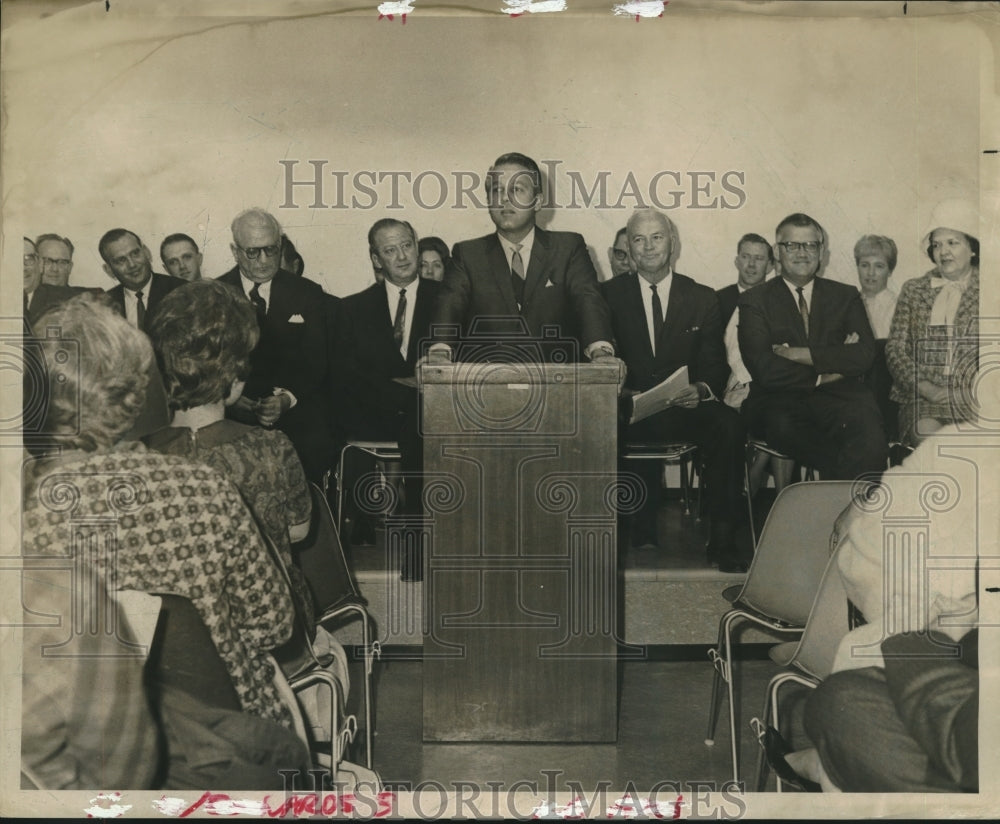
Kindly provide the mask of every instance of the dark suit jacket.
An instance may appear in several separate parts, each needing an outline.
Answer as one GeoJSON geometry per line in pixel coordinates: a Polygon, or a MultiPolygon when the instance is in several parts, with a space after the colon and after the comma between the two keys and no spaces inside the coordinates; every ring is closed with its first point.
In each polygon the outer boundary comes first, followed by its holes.
{"type": "Polygon", "coordinates": [[[353,400],[346,412],[348,429],[352,432],[365,432],[373,418],[391,427],[393,417],[402,412],[413,413],[418,396],[413,389],[396,383],[393,378],[414,377],[416,363],[429,341],[432,317],[439,291],[439,284],[419,277],[407,290],[407,299],[415,301],[408,343],[407,358],[403,358],[393,338],[393,328],[385,287],[382,283],[377,283],[360,292],[343,299],[341,327],[338,331],[341,380],[353,400]]]}
{"type": "MultiPolygon", "coordinates": [[[[330,325],[337,309],[319,285],[310,280],[280,270],[271,281],[269,301],[259,343],[251,355],[251,371],[243,395],[254,399],[271,395],[275,387],[284,388],[294,395],[297,403],[319,403],[329,407],[331,400],[330,358],[332,354],[330,325]]],[[[234,268],[217,279],[245,294],[238,268],[234,268]]]]}
{"type": "Polygon", "coordinates": [[[714,291],[675,271],[672,276],[664,324],[655,357],[652,348],[640,290],[646,282],[633,272],[602,283],[604,295],[610,308],[617,354],[625,361],[628,371],[626,381],[628,387],[642,391],[655,386],[683,365],[687,365],[691,382],[702,381],[710,387],[717,397],[722,397],[729,371],[725,353],[717,299],[714,291]]]}
{"type": "Polygon", "coordinates": [[[740,294],[738,285],[735,283],[716,291],[719,302],[721,323],[724,332],[735,310],[738,300],[740,294]]]}
{"type": "MultiPolygon", "coordinates": [[[[174,289],[184,285],[187,281],[182,279],[163,274],[153,273],[150,281],[144,291],[144,299],[147,321],[156,308],[159,302],[163,297],[174,289]]],[[[119,285],[106,291],[117,310],[124,316],[125,312],[124,285],[119,285]]]]}
{"type": "MultiPolygon", "coordinates": [[[[541,339],[543,326],[558,327],[561,338],[578,341],[580,359],[586,346],[599,340],[611,341],[611,331],[607,307],[600,295],[596,273],[581,234],[565,232],[551,232],[535,227],[535,237],[527,270],[523,304],[519,313],[513,291],[507,258],[496,234],[458,243],[454,246],[452,263],[445,275],[433,322],[458,327],[460,336],[467,339],[472,331],[481,336],[502,336],[516,330],[522,321],[529,336],[541,339]]],[[[446,330],[435,329],[435,338],[451,342],[456,337],[446,330]]]]}
{"type": "Polygon", "coordinates": [[[807,337],[795,298],[782,277],[776,277],[742,294],[738,302],[740,313],[739,342],[742,359],[752,377],[750,398],[779,392],[812,390],[820,373],[840,373],[845,379],[828,385],[839,391],[861,386],[861,379],[871,366],[875,352],[874,337],[857,287],[821,278],[814,279],[809,316],[809,333],[807,337]],[[772,345],[784,343],[794,347],[809,346],[814,366],[795,363],[772,352],[772,345]],[[856,344],[845,344],[844,340],[849,333],[857,333],[860,339],[856,344]]]}
{"type": "Polygon", "coordinates": [[[83,287],[59,286],[40,283],[32,294],[31,302],[27,308],[27,320],[32,327],[45,312],[59,305],[80,293],[91,291],[83,287]]]}

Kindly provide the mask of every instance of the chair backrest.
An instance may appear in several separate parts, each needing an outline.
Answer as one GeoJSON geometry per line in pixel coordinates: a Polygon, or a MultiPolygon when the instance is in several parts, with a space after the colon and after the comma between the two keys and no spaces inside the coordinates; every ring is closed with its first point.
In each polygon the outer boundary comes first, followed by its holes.
{"type": "Polygon", "coordinates": [[[295,545],[297,560],[314,598],[317,614],[321,616],[342,605],[350,603],[365,604],[346,559],[334,518],[324,494],[316,484],[310,483],[313,512],[309,535],[303,542],[295,545]]]}
{"type": "Polygon", "coordinates": [[[848,599],[843,580],[837,567],[835,550],[825,569],[802,635],[789,663],[821,681],[830,674],[840,642],[850,630],[848,599]]]}
{"type": "Polygon", "coordinates": [[[784,488],[777,496],[764,526],[746,581],[737,601],[769,617],[804,627],[830,556],[830,538],[836,518],[851,502],[855,484],[851,481],[812,481],[792,484],[784,488]]]}
{"type": "Polygon", "coordinates": [[[149,661],[152,682],[155,686],[175,688],[196,697],[207,705],[220,708],[241,711],[241,703],[229,673],[200,614],[188,598],[173,594],[161,593],[160,615],[150,652],[149,661]]]}

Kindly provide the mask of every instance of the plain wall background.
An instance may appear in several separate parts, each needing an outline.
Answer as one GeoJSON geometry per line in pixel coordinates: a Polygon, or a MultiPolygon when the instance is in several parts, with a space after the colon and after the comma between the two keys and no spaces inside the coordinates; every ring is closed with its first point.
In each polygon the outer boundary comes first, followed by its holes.
{"type": "MultiPolygon", "coordinates": [[[[421,235],[439,234],[450,244],[493,229],[485,211],[454,208],[454,169],[483,174],[497,154],[514,149],[559,164],[555,182],[559,202],[569,204],[571,169],[590,186],[606,170],[610,202],[616,201],[630,171],[643,189],[658,171],[677,171],[684,181],[681,207],[668,211],[680,228],[683,249],[677,269],[717,288],[735,280],[735,242],[751,230],[771,239],[776,222],[792,211],[806,211],[824,224],[831,238],[828,277],[856,283],[852,247],[859,236],[872,231],[893,237],[901,250],[894,285],[931,267],[917,245],[934,202],[943,197],[978,196],[981,43],[977,28],[951,17],[802,20],[750,14],[670,17],[640,22],[608,16],[442,18],[412,14],[404,26],[368,16],[319,16],[264,22],[169,16],[161,6],[153,18],[108,15],[93,5],[6,31],[4,206],[5,236],[57,231],[77,244],[73,284],[109,286],[95,247],[102,232],[119,224],[137,232],[149,246],[159,271],[158,244],[168,232],[187,231],[203,246],[205,275],[215,276],[233,266],[228,225],[239,210],[258,204],[276,213],[306,260],[307,274],[334,294],[349,295],[372,282],[365,235],[373,221],[390,214],[410,220],[421,235]],[[389,209],[390,180],[376,185],[381,201],[372,209],[312,209],[312,190],[295,189],[296,209],[285,209],[284,159],[297,159],[296,180],[313,177],[308,160],[326,160],[324,201],[336,202],[334,172],[383,171],[440,171],[452,185],[447,206],[420,209],[403,182],[398,210],[389,209]],[[709,196],[737,202],[718,182],[730,170],[745,174],[745,201],[739,209],[693,209],[689,171],[715,173],[709,196]]],[[[609,276],[606,249],[635,204],[627,197],[621,209],[557,208],[544,214],[546,227],[583,233],[603,277],[609,276]]],[[[438,186],[428,179],[424,199],[436,199],[438,186]]],[[[668,177],[661,184],[662,197],[676,186],[668,177]]]]}

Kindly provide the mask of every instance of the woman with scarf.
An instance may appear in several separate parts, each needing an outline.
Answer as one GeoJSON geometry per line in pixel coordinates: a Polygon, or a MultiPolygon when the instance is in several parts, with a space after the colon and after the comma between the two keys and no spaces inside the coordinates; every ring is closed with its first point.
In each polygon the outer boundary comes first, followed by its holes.
{"type": "Polygon", "coordinates": [[[945,424],[973,419],[976,415],[973,391],[978,372],[979,259],[978,212],[969,202],[950,200],[936,206],[922,246],[936,266],[923,276],[906,282],[898,300],[886,348],[886,358],[893,380],[891,399],[899,403],[899,431],[901,442],[913,446],[945,424]]]}

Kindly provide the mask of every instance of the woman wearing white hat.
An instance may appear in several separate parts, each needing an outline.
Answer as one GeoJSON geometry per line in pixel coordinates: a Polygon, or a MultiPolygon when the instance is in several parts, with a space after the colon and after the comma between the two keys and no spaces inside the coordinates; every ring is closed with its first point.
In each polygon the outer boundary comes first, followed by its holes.
{"type": "Polygon", "coordinates": [[[976,415],[973,392],[978,369],[979,261],[978,210],[968,201],[948,200],[939,204],[933,212],[929,230],[923,240],[923,246],[936,267],[922,276],[904,283],[896,308],[886,349],[887,362],[893,378],[892,399],[900,403],[899,421],[900,437],[903,442],[913,446],[946,423],[972,419],[976,415]]]}

